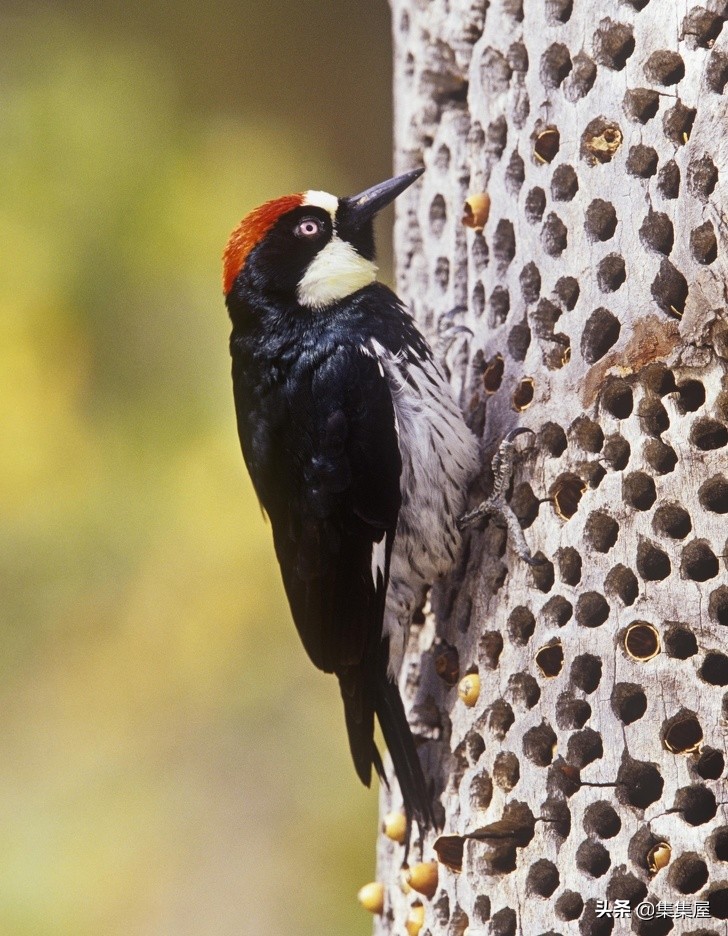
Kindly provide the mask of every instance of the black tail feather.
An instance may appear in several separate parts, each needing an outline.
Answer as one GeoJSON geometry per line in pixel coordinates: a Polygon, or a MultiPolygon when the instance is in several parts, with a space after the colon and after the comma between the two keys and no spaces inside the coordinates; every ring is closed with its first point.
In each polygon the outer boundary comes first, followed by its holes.
{"type": "Polygon", "coordinates": [[[411,730],[407,720],[403,704],[397,684],[390,679],[384,667],[378,675],[375,693],[375,710],[393,763],[396,776],[402,793],[408,825],[414,817],[422,829],[436,826],[432,808],[432,804],[411,730]]]}

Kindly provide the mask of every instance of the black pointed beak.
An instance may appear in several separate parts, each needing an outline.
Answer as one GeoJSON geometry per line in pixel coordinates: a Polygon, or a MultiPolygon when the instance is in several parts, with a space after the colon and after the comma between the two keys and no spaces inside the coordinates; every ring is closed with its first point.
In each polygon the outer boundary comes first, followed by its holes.
{"type": "Polygon", "coordinates": [[[342,199],[342,205],[347,227],[352,230],[359,229],[370,220],[384,207],[389,204],[403,192],[423,174],[425,168],[418,168],[375,185],[359,194],[342,199]]]}

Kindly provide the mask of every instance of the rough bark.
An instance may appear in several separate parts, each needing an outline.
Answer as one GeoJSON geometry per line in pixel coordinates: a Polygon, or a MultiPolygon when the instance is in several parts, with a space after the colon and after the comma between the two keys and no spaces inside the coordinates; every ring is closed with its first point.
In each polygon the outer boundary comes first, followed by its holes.
{"type": "MultiPolygon", "coordinates": [[[[498,442],[516,424],[532,428],[536,435],[522,437],[511,499],[532,548],[548,560],[535,570],[519,560],[494,524],[468,534],[457,574],[432,590],[432,610],[414,635],[402,678],[426,766],[435,782],[452,851],[464,847],[461,871],[439,864],[439,887],[431,900],[399,887],[402,847],[380,838],[377,877],[386,884],[385,910],[374,926],[378,934],[401,934],[413,903],[425,903],[423,935],[471,936],[556,933],[725,933],[728,914],[728,790],[724,779],[728,675],[728,289],[725,202],[728,169],[728,32],[725,4],[692,5],[684,0],[493,0],[393,0],[397,168],[427,167],[420,187],[402,199],[396,232],[399,291],[444,355],[464,411],[483,444],[483,469],[472,502],[489,489],[489,461],[498,442]],[[598,918],[597,900],[710,902],[711,918],[598,918]],[[469,709],[434,671],[443,640],[457,649],[460,674],[480,673],[481,698],[469,709]],[[482,234],[462,225],[464,200],[487,191],[493,204],[482,234]],[[667,866],[650,870],[650,850],[661,841],[670,847],[667,866]]],[[[433,833],[411,850],[410,861],[435,858],[433,833]]]]}

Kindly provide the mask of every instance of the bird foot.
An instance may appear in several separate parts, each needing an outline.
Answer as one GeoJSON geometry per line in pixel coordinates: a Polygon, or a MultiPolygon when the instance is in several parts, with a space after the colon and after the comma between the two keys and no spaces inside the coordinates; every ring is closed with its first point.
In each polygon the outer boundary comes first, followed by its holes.
{"type": "Polygon", "coordinates": [[[543,564],[545,559],[533,557],[517,517],[505,498],[512,476],[515,451],[514,440],[518,435],[534,431],[523,427],[519,427],[509,432],[502,441],[492,461],[494,480],[493,490],[489,497],[473,509],[462,515],[457,522],[459,529],[464,529],[485,518],[499,520],[506,528],[513,547],[520,558],[528,564],[534,566],[543,564]]]}

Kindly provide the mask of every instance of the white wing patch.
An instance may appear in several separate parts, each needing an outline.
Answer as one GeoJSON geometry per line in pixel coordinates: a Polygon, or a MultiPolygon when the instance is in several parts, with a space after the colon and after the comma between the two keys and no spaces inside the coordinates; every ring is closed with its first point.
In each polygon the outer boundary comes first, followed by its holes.
{"type": "Polygon", "coordinates": [[[373,262],[363,258],[349,242],[340,239],[335,232],[330,241],[314,258],[308,267],[297,288],[297,297],[300,304],[305,307],[315,309],[323,308],[374,282],[376,278],[378,268],[373,262]]]}
{"type": "Polygon", "coordinates": [[[375,590],[378,590],[379,574],[383,584],[384,580],[386,555],[386,535],[384,535],[380,541],[372,544],[371,572],[375,590]]]}

